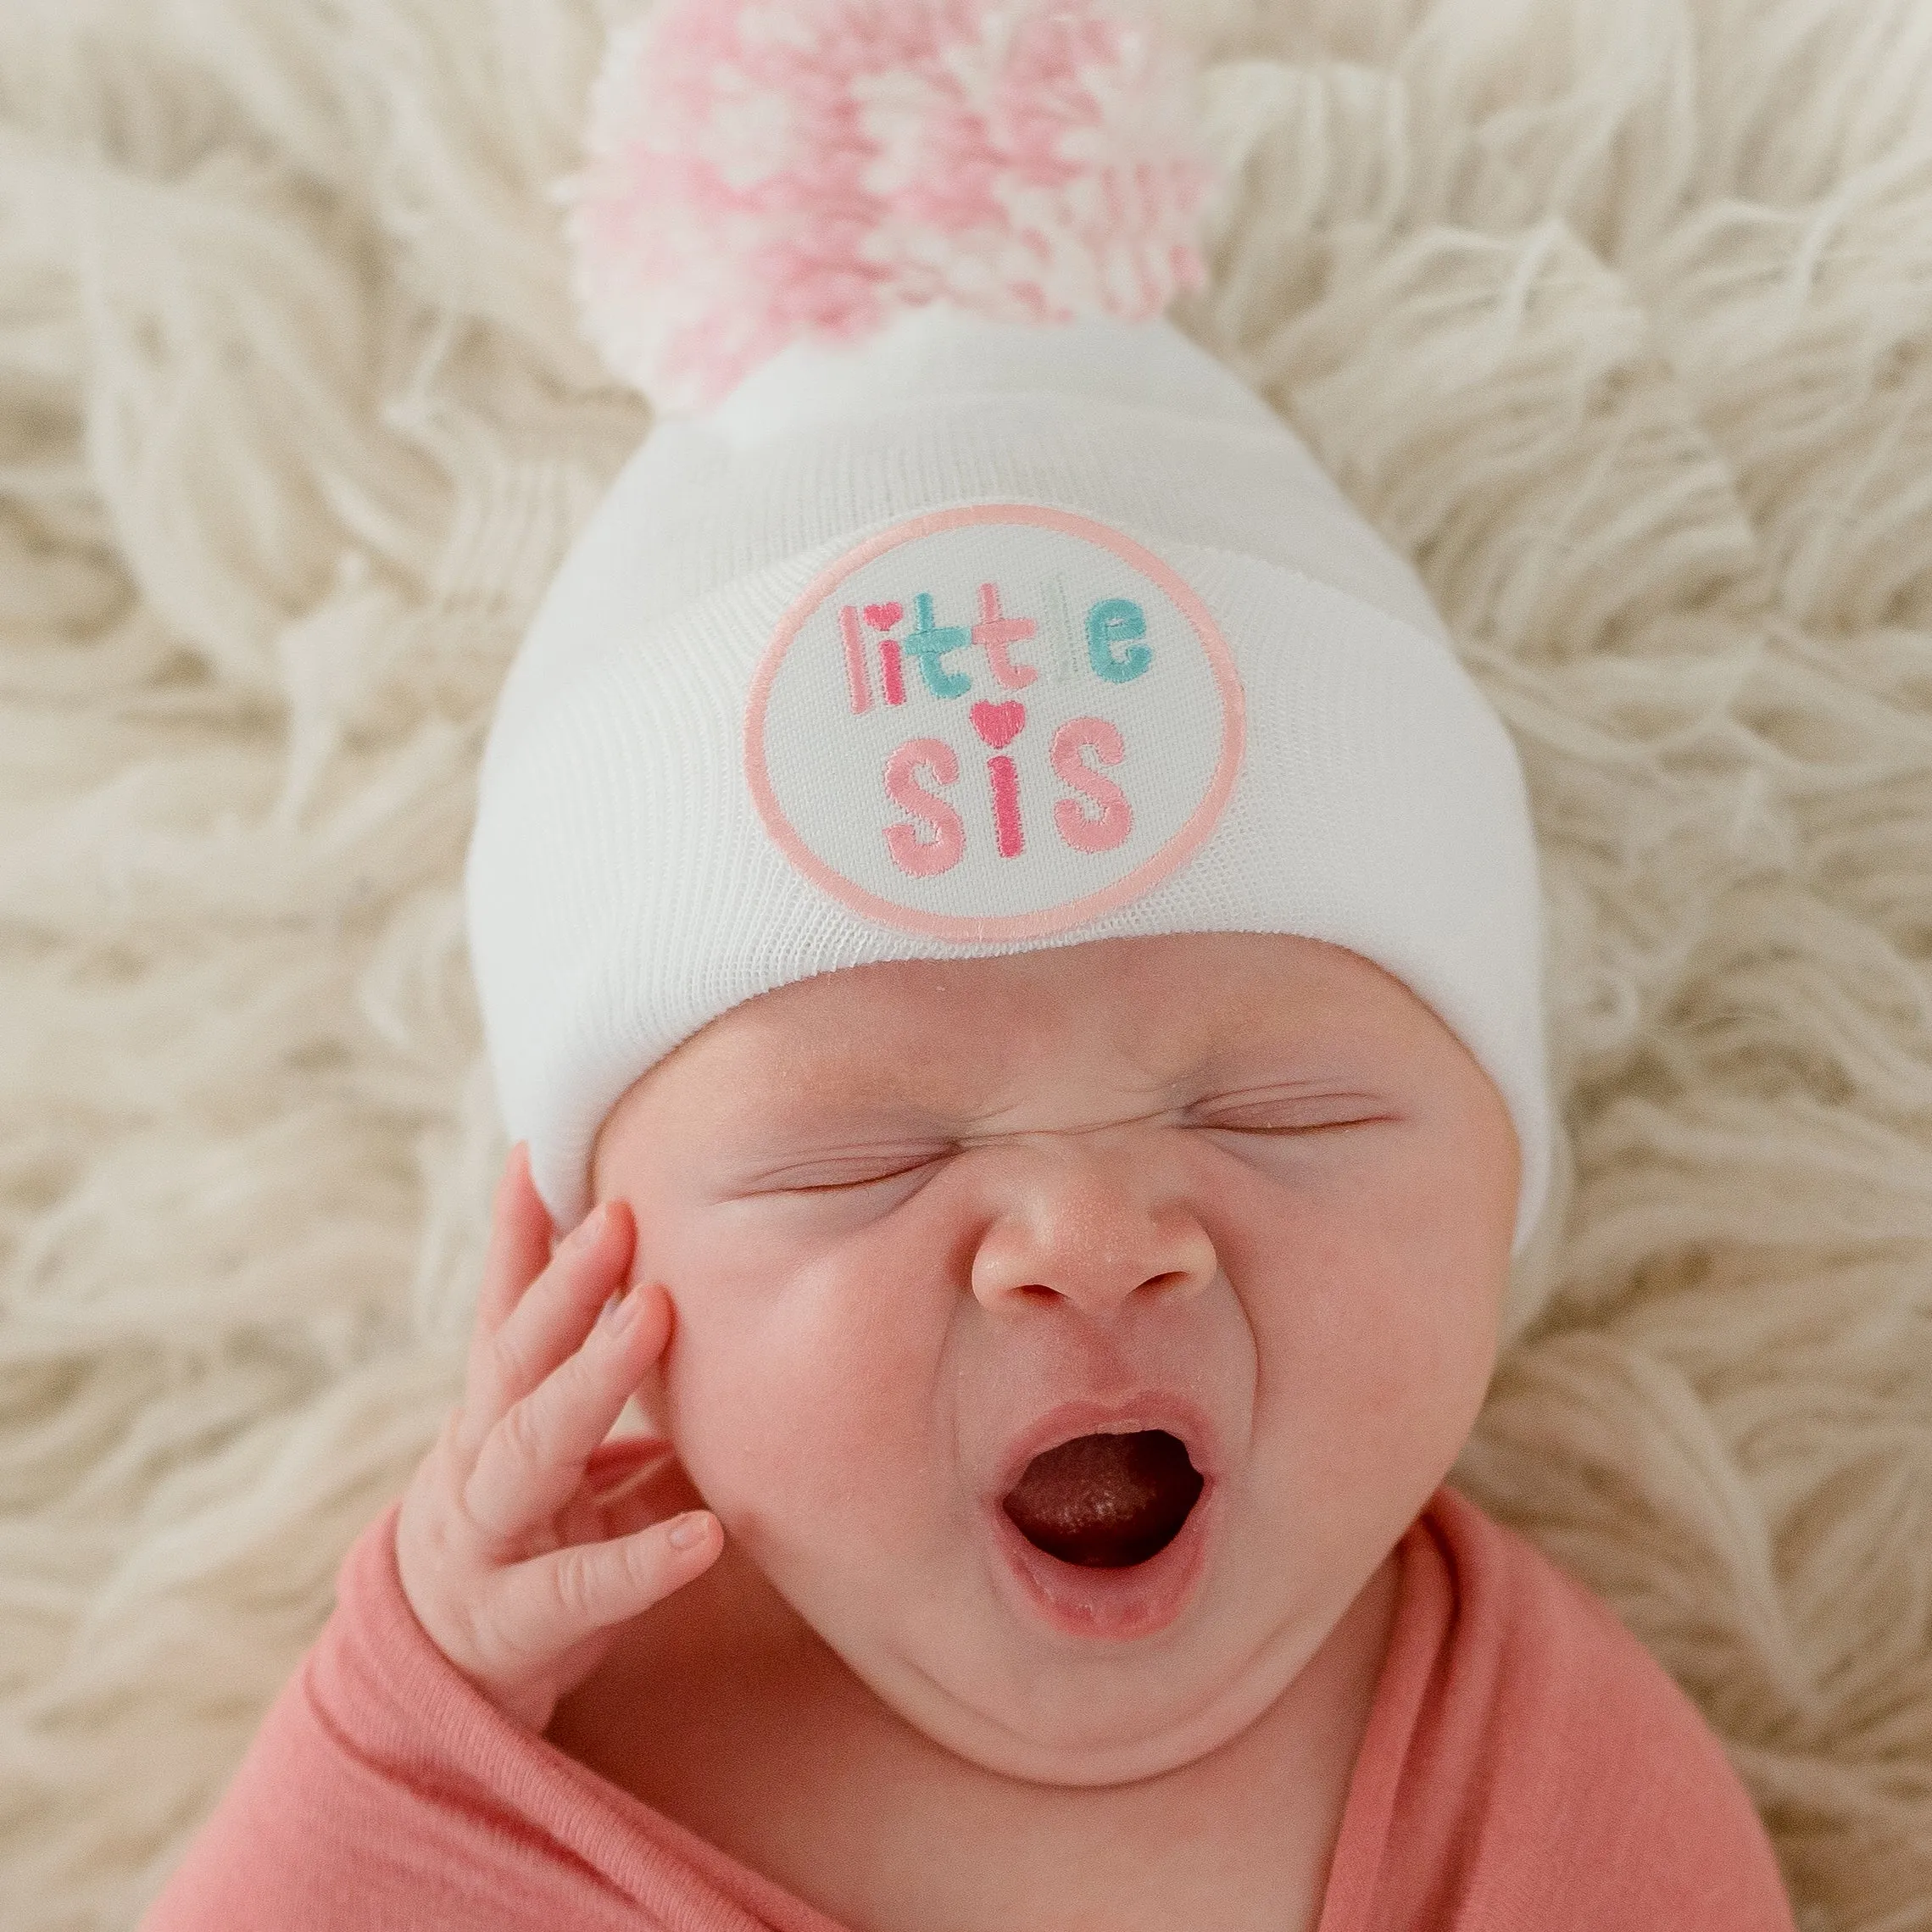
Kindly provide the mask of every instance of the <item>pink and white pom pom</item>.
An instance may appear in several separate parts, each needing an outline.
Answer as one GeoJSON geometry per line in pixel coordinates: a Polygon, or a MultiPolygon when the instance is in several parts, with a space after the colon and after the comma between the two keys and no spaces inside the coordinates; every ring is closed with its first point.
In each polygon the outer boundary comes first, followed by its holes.
{"type": "Polygon", "coordinates": [[[611,367],[668,413],[707,409],[768,358],[796,340],[853,342],[911,308],[943,302],[991,319],[1043,324],[1100,316],[1144,321],[1204,277],[1194,234],[1215,175],[1194,129],[1189,62],[1148,20],[1126,17],[1102,0],[661,0],[654,13],[614,36],[593,95],[586,169],[567,186],[576,289],[589,333],[611,367]]]}

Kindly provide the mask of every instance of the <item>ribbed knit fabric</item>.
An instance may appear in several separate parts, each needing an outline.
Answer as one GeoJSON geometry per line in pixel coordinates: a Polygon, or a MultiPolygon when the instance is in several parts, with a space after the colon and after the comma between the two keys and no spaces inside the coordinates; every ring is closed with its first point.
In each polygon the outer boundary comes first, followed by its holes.
{"type": "MultiPolygon", "coordinates": [[[[1394,972],[1437,1011],[1490,1074],[1510,1111],[1523,1151],[1519,1244],[1542,1204],[1550,1167],[1536,862],[1519,767],[1509,737],[1454,656],[1413,573],[1352,509],[1275,412],[1167,322],[1018,327],[929,308],[851,350],[800,345],[774,358],[708,416],[661,423],[612,490],[558,577],[506,686],[487,756],[468,877],[470,945],[500,1100],[512,1135],[529,1139],[537,1186],[560,1224],[585,1211],[587,1152],[611,1105],[657,1059],[734,1004],[799,978],[877,960],[982,955],[1033,945],[1195,930],[1294,933],[1347,947],[1394,972]],[[1191,766],[1171,784],[1202,792],[1198,839],[1178,835],[1096,916],[1025,937],[968,937],[1085,869],[1105,883],[1107,861],[1054,851],[1037,770],[1027,863],[1046,879],[994,861],[983,823],[949,877],[905,884],[903,916],[870,916],[850,849],[818,866],[748,782],[748,714],[777,640],[814,585],[877,533],[969,505],[1005,506],[1010,519],[972,532],[957,581],[1036,582],[1014,560],[1060,543],[1071,569],[1105,551],[1023,525],[1034,511],[1072,512],[1178,587],[1223,643],[1239,686],[1224,743],[1239,759],[1222,805],[1191,766]]],[[[792,766],[824,742],[827,780],[874,835],[896,816],[876,758],[838,751],[831,732],[793,723],[792,766]]],[[[1144,704],[1119,771],[1150,823],[1147,777],[1222,722],[1144,704]]],[[[962,721],[914,688],[905,716],[953,720],[966,800],[982,755],[962,721]]],[[[1198,645],[1171,610],[1161,674],[1180,676],[1198,645]]],[[[812,642],[832,677],[832,597],[812,642]]],[[[1139,694],[1093,684],[1100,712],[1139,694]]],[[[905,554],[936,569],[930,538],[905,554]]]]}

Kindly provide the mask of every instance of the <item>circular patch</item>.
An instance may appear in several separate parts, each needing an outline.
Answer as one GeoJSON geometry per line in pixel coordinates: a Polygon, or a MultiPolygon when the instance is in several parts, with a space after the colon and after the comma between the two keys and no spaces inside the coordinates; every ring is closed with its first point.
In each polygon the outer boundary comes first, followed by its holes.
{"type": "Polygon", "coordinates": [[[1036,938],[1077,926],[1142,894],[1178,866],[1207,837],[1231,793],[1243,746],[1242,693],[1231,656],[1205,606],[1169,565],[1123,534],[1072,512],[1015,503],[929,512],[872,537],[821,573],[782,618],[753,682],[746,717],[746,773],[765,825],[790,861],[836,899],[867,917],[928,937],[972,942],[1036,938]]]}

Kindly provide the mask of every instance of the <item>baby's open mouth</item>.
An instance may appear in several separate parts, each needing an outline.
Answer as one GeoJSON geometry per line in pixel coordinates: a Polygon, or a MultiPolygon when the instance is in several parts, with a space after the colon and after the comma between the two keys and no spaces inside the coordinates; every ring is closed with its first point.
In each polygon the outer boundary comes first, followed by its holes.
{"type": "Polygon", "coordinates": [[[1153,1557],[1178,1534],[1205,1484],[1180,1439],[1161,1429],[1128,1433],[1083,1434],[1034,1456],[1001,1504],[1007,1517],[1031,1544],[1063,1562],[1090,1567],[1129,1567],[1153,1557]]]}

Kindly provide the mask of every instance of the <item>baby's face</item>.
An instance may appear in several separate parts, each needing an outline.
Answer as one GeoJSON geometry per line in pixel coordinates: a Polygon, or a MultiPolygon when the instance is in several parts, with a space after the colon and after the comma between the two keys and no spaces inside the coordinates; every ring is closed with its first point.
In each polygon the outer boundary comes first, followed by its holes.
{"type": "Polygon", "coordinates": [[[1315,1652],[1445,1474],[1473,1423],[1492,1367],[1519,1179],[1517,1141],[1500,1096],[1465,1049],[1417,998],[1380,969],[1331,945],[1272,935],[1185,935],[1091,944],[979,960],[871,965],[782,988],[724,1015],[638,1082],[606,1121],[594,1161],[597,1197],[627,1200],[638,1225],[637,1274],[666,1284],[676,1317],[652,1408],[727,1534],[843,1661],[899,1715],[956,1753],[1005,1775],[1069,1784],[1113,1782],[1168,1770],[1226,1742],[1268,1708],[1315,1652]]]}

